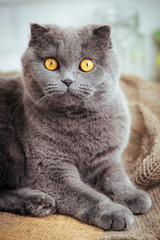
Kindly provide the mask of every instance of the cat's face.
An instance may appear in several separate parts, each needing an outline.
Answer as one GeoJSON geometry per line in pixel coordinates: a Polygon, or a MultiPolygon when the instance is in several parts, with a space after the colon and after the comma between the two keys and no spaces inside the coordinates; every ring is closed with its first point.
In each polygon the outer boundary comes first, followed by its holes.
{"type": "Polygon", "coordinates": [[[52,98],[53,101],[68,105],[73,105],[78,102],[90,100],[96,101],[102,97],[102,99],[111,97],[118,83],[118,79],[119,75],[117,59],[112,49],[110,35],[110,26],[101,26],[89,25],[79,29],[67,28],[62,28],[52,25],[46,25],[42,26],[35,24],[31,24],[31,38],[27,49],[22,59],[24,76],[26,87],[32,98],[36,101],[45,95],[46,96],[52,98]]]}

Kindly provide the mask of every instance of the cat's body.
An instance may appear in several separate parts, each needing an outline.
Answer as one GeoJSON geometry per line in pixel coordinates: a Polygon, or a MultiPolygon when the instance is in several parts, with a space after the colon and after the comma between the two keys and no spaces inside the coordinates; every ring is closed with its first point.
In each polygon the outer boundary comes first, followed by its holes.
{"type": "Polygon", "coordinates": [[[34,216],[44,216],[56,212],[73,216],[87,223],[96,225],[105,229],[121,230],[129,227],[133,220],[132,213],[145,213],[151,205],[150,197],[144,192],[135,188],[127,176],[121,164],[121,155],[128,142],[130,130],[130,118],[125,98],[119,86],[118,81],[119,76],[117,60],[111,46],[108,27],[89,26],[78,30],[68,29],[62,30],[54,26],[42,27],[38,25],[32,25],[32,36],[27,50],[22,59],[23,64],[24,78],[0,80],[0,105],[2,110],[0,114],[0,189],[4,189],[0,192],[0,210],[5,211],[18,212],[22,214],[30,214],[34,216]],[[56,71],[50,71],[45,68],[44,62],[47,57],[54,57],[58,60],[59,65],[56,71]],[[79,63],[85,58],[94,60],[94,69],[86,73],[79,68],[79,63]]]}

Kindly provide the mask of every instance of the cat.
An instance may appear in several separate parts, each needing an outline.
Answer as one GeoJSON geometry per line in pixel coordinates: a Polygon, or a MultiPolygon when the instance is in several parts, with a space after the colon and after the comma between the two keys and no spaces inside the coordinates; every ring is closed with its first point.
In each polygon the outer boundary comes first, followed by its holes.
{"type": "Polygon", "coordinates": [[[148,194],[134,186],[127,175],[121,162],[121,155],[128,143],[131,121],[125,97],[119,85],[119,66],[116,55],[113,50],[110,34],[110,26],[89,25],[79,28],[65,28],[54,25],[47,25],[31,24],[31,35],[27,49],[22,57],[23,76],[6,78],[1,76],[0,83],[0,205],[0,211],[10,212],[37,217],[42,217],[54,213],[58,213],[72,216],[83,222],[108,230],[123,230],[129,228],[133,221],[133,214],[143,214],[151,207],[151,200],[148,194]]]}

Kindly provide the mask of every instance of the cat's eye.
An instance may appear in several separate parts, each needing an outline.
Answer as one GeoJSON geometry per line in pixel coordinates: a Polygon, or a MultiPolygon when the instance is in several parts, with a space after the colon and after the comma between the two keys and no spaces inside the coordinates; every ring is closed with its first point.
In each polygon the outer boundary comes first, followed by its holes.
{"type": "Polygon", "coordinates": [[[91,71],[94,67],[94,62],[90,59],[85,59],[81,61],[80,65],[80,69],[85,72],[87,72],[91,71]]]}
{"type": "Polygon", "coordinates": [[[46,68],[51,71],[56,71],[54,70],[58,69],[59,63],[58,65],[58,61],[54,58],[48,58],[44,61],[46,62],[44,63],[46,68]]]}

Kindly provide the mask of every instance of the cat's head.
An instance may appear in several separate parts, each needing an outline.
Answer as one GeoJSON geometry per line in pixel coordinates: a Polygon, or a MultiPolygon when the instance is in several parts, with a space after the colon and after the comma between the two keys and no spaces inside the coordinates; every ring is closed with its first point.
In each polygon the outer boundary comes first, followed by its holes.
{"type": "Polygon", "coordinates": [[[50,97],[50,103],[58,103],[64,105],[72,105],[89,101],[97,102],[98,101],[112,98],[115,90],[118,85],[119,69],[116,55],[113,50],[110,35],[110,27],[108,26],[88,25],[81,28],[73,29],[75,28],[63,28],[53,25],[45,25],[41,26],[37,24],[31,24],[31,36],[28,47],[22,58],[23,69],[25,84],[28,93],[34,101],[36,101],[45,96],[49,99],[50,97]]]}

